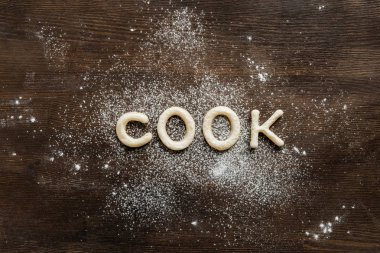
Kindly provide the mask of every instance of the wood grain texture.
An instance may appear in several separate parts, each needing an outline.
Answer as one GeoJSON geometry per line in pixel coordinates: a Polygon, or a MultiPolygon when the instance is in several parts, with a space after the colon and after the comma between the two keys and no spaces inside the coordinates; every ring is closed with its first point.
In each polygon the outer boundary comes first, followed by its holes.
{"type": "MultiPolygon", "coordinates": [[[[380,168],[378,159],[380,138],[380,2],[360,0],[331,1],[315,0],[263,0],[219,1],[211,0],[189,1],[151,1],[147,9],[145,1],[133,0],[89,1],[83,0],[61,1],[36,0],[14,1],[0,0],[0,252],[240,252],[380,252],[380,168]],[[344,93],[356,118],[352,123],[360,133],[348,136],[338,146],[328,141],[328,137],[307,140],[321,147],[320,151],[309,155],[313,166],[311,172],[318,186],[309,202],[295,208],[293,213],[276,221],[277,226],[269,230],[274,238],[279,232],[282,237],[274,247],[256,245],[238,238],[216,238],[213,233],[214,227],[208,224],[202,229],[210,233],[200,233],[191,226],[178,228],[173,220],[169,231],[146,228],[131,232],[118,229],[121,220],[104,218],[101,208],[105,203],[105,185],[100,181],[101,177],[94,173],[81,183],[62,179],[68,177],[64,171],[42,166],[49,151],[49,139],[54,125],[65,124],[56,116],[60,104],[70,104],[72,96],[78,92],[81,75],[100,60],[109,62],[109,55],[129,51],[132,55],[138,49],[141,38],[153,28],[147,20],[150,16],[159,17],[167,11],[186,7],[203,15],[207,41],[213,42],[206,62],[213,72],[227,79],[247,75],[247,69],[238,60],[241,54],[255,52],[256,57],[270,67],[272,72],[286,80],[285,87],[298,96],[322,97],[328,94],[334,96],[344,93]],[[325,240],[315,240],[305,236],[305,231],[314,229],[324,219],[342,213],[342,204],[348,204],[344,222],[336,226],[330,238],[325,240]],[[53,27],[64,36],[63,40],[70,45],[62,58],[59,50],[48,55],[37,33],[45,26],[53,27]],[[10,120],[11,115],[17,117],[32,109],[38,117],[38,125],[32,125],[22,120],[10,120]],[[20,96],[24,97],[18,107],[10,102],[20,96]],[[40,183],[41,176],[52,184],[47,187],[40,183]],[[225,240],[238,241],[234,246],[225,245],[225,240]],[[40,134],[30,134],[25,129],[42,131],[40,134]],[[253,35],[252,44],[245,38],[253,35]],[[131,32],[132,27],[142,33],[131,32]]],[[[288,142],[302,143],[302,136],[297,136],[288,142]]],[[[193,209],[191,202],[185,202],[184,209],[193,209]]],[[[191,70],[183,69],[183,76],[190,75],[191,70]]],[[[208,196],[202,192],[201,200],[207,202],[208,196]]],[[[302,132],[311,131],[305,123],[302,132]]],[[[247,91],[247,96],[253,95],[253,91],[247,91]]],[[[179,71],[174,68],[164,71],[179,71]]],[[[321,120],[320,129],[325,126],[321,120]]],[[[282,110],[292,110],[291,106],[282,110]]]]}

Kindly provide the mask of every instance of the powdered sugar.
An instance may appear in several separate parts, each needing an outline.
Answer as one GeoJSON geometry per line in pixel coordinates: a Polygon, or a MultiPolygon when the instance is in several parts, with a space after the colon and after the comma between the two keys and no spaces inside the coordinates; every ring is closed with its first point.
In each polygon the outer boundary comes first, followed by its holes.
{"type": "MultiPolygon", "coordinates": [[[[210,69],[205,59],[209,52],[201,16],[186,8],[167,13],[158,23],[155,30],[147,34],[134,57],[129,57],[128,53],[110,56],[110,63],[99,62],[82,75],[79,92],[73,99],[73,104],[60,107],[59,116],[63,127],[56,128],[56,135],[51,138],[52,153],[48,162],[59,164],[79,178],[88,171],[101,173],[108,192],[104,212],[105,216],[112,215],[126,219],[125,227],[131,229],[141,226],[150,226],[167,221],[175,217],[185,217],[184,213],[193,212],[182,207],[184,202],[199,198],[199,192],[207,192],[209,202],[205,204],[192,203],[195,207],[216,218],[220,238],[228,234],[228,227],[239,226],[243,239],[272,240],[265,232],[252,229],[255,224],[243,224],[237,217],[255,217],[264,210],[278,211],[284,208],[292,209],[291,204],[306,196],[314,186],[308,175],[309,162],[304,151],[313,152],[316,147],[309,143],[291,143],[295,136],[312,134],[298,131],[303,124],[310,124],[310,129],[317,129],[322,119],[327,129],[338,111],[331,103],[340,101],[339,112],[343,112],[341,104],[344,99],[344,94],[334,100],[330,97],[322,98],[305,96],[302,104],[292,104],[297,92],[280,84],[273,86],[273,82],[278,80],[266,65],[246,56],[242,57],[249,72],[246,77],[231,79],[220,76],[210,69]],[[214,106],[228,106],[240,116],[242,127],[241,136],[237,144],[225,152],[214,151],[206,143],[201,132],[201,124],[205,113],[214,106]],[[181,106],[191,113],[196,123],[196,138],[190,147],[180,153],[167,150],[158,139],[155,128],[159,115],[170,106],[181,106]],[[275,133],[285,140],[285,148],[278,149],[261,136],[258,150],[249,149],[250,110],[256,109],[263,110],[262,122],[276,109],[293,108],[284,112],[284,118],[273,126],[275,133]],[[153,141],[146,146],[136,149],[125,148],[116,138],[115,125],[119,116],[128,111],[138,111],[146,114],[151,121],[145,126],[131,124],[129,131],[137,136],[147,131],[154,133],[153,141]]],[[[218,117],[214,122],[214,135],[221,139],[228,137],[228,121],[218,117]]],[[[181,139],[184,127],[180,120],[173,118],[168,125],[168,131],[173,139],[181,139]]],[[[338,138],[340,133],[335,129],[330,138],[338,138]]],[[[339,114],[344,124],[347,120],[345,114],[339,114]]],[[[197,217],[197,225],[204,217],[197,217]]]]}
{"type": "Polygon", "coordinates": [[[52,69],[60,70],[64,68],[66,63],[65,62],[67,52],[69,48],[69,44],[62,39],[64,35],[62,31],[53,26],[42,26],[40,31],[36,32],[36,36],[42,43],[44,47],[44,54],[49,63],[49,67],[54,68],[52,69]]]}

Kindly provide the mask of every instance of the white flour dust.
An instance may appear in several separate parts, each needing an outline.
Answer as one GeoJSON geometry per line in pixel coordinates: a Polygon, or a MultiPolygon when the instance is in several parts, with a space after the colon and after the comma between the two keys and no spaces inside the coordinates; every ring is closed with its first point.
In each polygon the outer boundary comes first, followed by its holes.
{"type": "MultiPolygon", "coordinates": [[[[244,224],[238,217],[257,217],[264,210],[276,211],[290,209],[314,187],[308,173],[309,163],[308,154],[317,148],[309,143],[291,143],[298,136],[308,134],[295,131],[304,124],[309,124],[310,129],[318,128],[321,118],[326,126],[339,115],[345,123],[348,119],[345,114],[349,105],[344,99],[344,94],[337,98],[312,98],[300,94],[304,102],[300,104],[292,104],[297,92],[281,84],[273,86],[274,76],[263,64],[244,56],[241,60],[250,71],[245,78],[227,79],[213,72],[205,60],[213,57],[206,36],[207,32],[202,23],[202,17],[186,8],[168,13],[155,24],[156,29],[147,35],[132,59],[129,54],[109,56],[111,64],[100,62],[82,75],[79,91],[71,103],[60,107],[59,118],[64,124],[55,129],[56,135],[51,137],[51,152],[48,156],[48,162],[69,170],[77,178],[85,177],[86,173],[100,173],[104,179],[103,185],[108,193],[104,213],[129,220],[125,226],[132,230],[134,226],[149,226],[184,217],[188,214],[197,215],[203,211],[207,216],[220,217],[218,225],[221,239],[229,233],[227,227],[241,227],[240,236],[250,239],[259,236],[263,240],[272,241],[264,231],[252,229],[259,224],[244,224]],[[219,105],[231,107],[240,116],[242,132],[238,143],[226,152],[213,151],[206,143],[201,132],[203,117],[208,110],[219,105]],[[191,146],[184,151],[174,152],[166,149],[159,140],[155,129],[159,115],[170,106],[180,106],[189,111],[196,123],[196,136],[191,146]],[[262,110],[261,124],[276,110],[285,108],[294,108],[285,112],[284,118],[273,126],[273,131],[285,140],[285,149],[276,148],[267,138],[260,137],[259,149],[249,149],[250,127],[250,111],[254,109],[262,110]],[[147,131],[153,132],[153,141],[142,148],[132,149],[123,146],[116,137],[115,126],[118,117],[129,111],[144,112],[151,119],[148,125],[131,124],[128,131],[137,136],[147,131]],[[330,104],[343,102],[348,105],[337,107],[330,104]],[[189,201],[194,208],[189,210],[189,201]]],[[[55,41],[45,37],[53,31],[43,30],[40,36],[45,45],[45,55],[59,66],[66,53],[66,45],[55,46],[55,41]]],[[[175,117],[168,124],[168,131],[173,139],[180,139],[185,125],[175,117]]],[[[223,117],[214,121],[214,134],[222,139],[228,136],[229,124],[223,117]]],[[[329,138],[338,138],[340,133],[337,128],[329,138]]],[[[201,223],[203,217],[197,217],[193,227],[201,223]]],[[[31,117],[30,121],[35,122],[37,118],[31,117]]]]}
{"type": "Polygon", "coordinates": [[[39,32],[34,33],[42,43],[45,57],[48,61],[50,68],[58,70],[61,70],[65,68],[66,63],[65,59],[69,48],[69,43],[65,42],[63,38],[65,34],[60,30],[53,26],[42,26],[39,32]]]}

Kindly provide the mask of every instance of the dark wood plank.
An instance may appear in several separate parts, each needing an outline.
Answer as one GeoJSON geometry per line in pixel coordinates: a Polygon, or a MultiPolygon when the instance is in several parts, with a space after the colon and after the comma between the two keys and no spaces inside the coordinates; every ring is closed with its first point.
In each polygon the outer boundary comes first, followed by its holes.
{"type": "MultiPolygon", "coordinates": [[[[380,252],[380,174],[378,156],[379,152],[380,108],[380,3],[376,1],[304,1],[298,0],[216,1],[212,0],[190,1],[160,1],[136,0],[88,1],[84,0],[62,1],[5,1],[0,1],[0,244],[1,252],[272,252],[380,252]],[[108,194],[118,178],[105,178],[95,162],[89,162],[89,171],[81,175],[73,175],[63,159],[50,166],[47,162],[51,153],[51,139],[56,133],[53,128],[63,129],[70,124],[62,116],[62,105],[68,105],[67,119],[82,117],[74,98],[97,93],[102,85],[96,82],[83,93],[80,89],[85,72],[97,70],[92,76],[100,75],[116,62],[112,55],[121,55],[124,61],[143,68],[136,75],[143,79],[150,75],[160,75],[182,81],[176,88],[186,91],[186,84],[194,82],[196,76],[212,73],[225,82],[236,80],[246,83],[253,70],[248,68],[244,57],[252,56],[257,62],[264,64],[272,76],[260,98],[255,88],[245,90],[244,100],[250,108],[261,104],[264,116],[268,115],[281,104],[287,116],[277,125],[284,126],[288,149],[303,142],[308,149],[307,162],[310,176],[303,184],[313,184],[281,208],[267,208],[255,217],[248,215],[236,216],[236,227],[227,228],[224,218],[207,209],[217,206],[222,209],[234,207],[220,198],[212,185],[192,189],[190,194],[184,186],[178,186],[182,217],[168,217],[168,223],[159,226],[147,223],[136,227],[121,217],[115,217],[104,212],[108,194]],[[158,27],[157,23],[175,11],[187,8],[200,18],[205,30],[202,38],[207,46],[204,63],[207,69],[196,69],[167,63],[154,65],[147,72],[140,47],[158,27]],[[302,110],[307,115],[292,114],[296,107],[313,108],[310,100],[328,98],[328,108],[337,111],[347,102],[350,112],[317,120],[310,125],[301,120],[310,118],[307,108],[302,110]],[[333,220],[336,215],[343,221],[335,223],[331,235],[327,237],[320,232],[319,223],[333,220]],[[298,128],[301,133],[307,133],[307,140],[300,134],[292,134],[292,124],[300,120],[298,128]],[[194,215],[205,221],[197,227],[190,225],[194,215]],[[272,103],[269,91],[282,91],[272,103]],[[31,124],[28,120],[31,115],[37,116],[37,124],[31,124]],[[322,234],[318,240],[304,232],[322,234]],[[133,230],[126,229],[126,222],[133,230]],[[16,98],[21,103],[15,106],[16,98]]],[[[93,143],[86,146],[91,157],[110,147],[107,143],[93,143]]],[[[131,166],[131,171],[123,176],[128,179],[142,165],[136,160],[131,166]]],[[[259,203],[242,206],[241,214],[246,214],[259,203]]],[[[173,55],[157,52],[161,59],[175,59],[173,55]]],[[[71,161],[82,158],[78,155],[65,158],[71,161]]],[[[249,115],[241,115],[242,120],[249,121],[249,115]]],[[[115,73],[115,80],[121,82],[121,77],[115,73]]],[[[78,125],[76,132],[84,131],[78,125]]]]}

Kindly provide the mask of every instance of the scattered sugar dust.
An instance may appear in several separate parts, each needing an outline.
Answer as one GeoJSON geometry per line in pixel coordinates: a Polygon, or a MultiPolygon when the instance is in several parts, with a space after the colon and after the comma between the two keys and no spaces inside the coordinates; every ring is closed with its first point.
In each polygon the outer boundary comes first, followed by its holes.
{"type": "Polygon", "coordinates": [[[306,238],[314,240],[326,240],[330,239],[334,232],[335,228],[339,226],[338,230],[341,234],[344,230],[346,234],[350,234],[353,232],[350,230],[345,230],[344,227],[344,223],[349,219],[350,213],[356,208],[356,204],[345,205],[344,203],[341,207],[341,209],[338,214],[333,216],[329,219],[320,221],[319,224],[312,229],[308,229],[305,233],[306,238]]]}
{"type": "MultiPolygon", "coordinates": [[[[316,186],[308,172],[310,165],[307,154],[317,148],[307,144],[291,143],[295,135],[308,134],[293,131],[306,122],[312,124],[322,119],[326,124],[338,116],[347,123],[346,114],[338,112],[335,106],[330,106],[330,98],[309,98],[305,96],[304,103],[295,105],[292,101],[297,96],[293,90],[281,85],[272,85],[276,80],[263,64],[245,56],[247,67],[250,71],[245,78],[228,79],[212,72],[205,61],[206,56],[212,55],[201,16],[186,8],[169,12],[155,24],[156,30],[146,35],[133,59],[124,55],[110,55],[111,66],[100,61],[82,76],[81,91],[73,99],[73,103],[61,106],[59,114],[60,126],[55,129],[56,133],[51,139],[51,153],[47,162],[62,166],[62,170],[68,170],[80,180],[90,173],[99,173],[108,192],[104,211],[105,216],[113,215],[125,219],[125,229],[132,229],[166,223],[184,217],[197,216],[197,225],[213,216],[216,237],[225,238],[230,235],[229,228],[240,228],[238,236],[244,240],[269,244],[277,241],[270,235],[275,231],[285,234],[289,231],[271,230],[274,220],[260,216],[267,211],[280,214],[290,212],[308,196],[309,190],[316,186]],[[201,133],[201,126],[204,114],[213,107],[221,105],[229,106],[240,116],[242,131],[238,143],[226,152],[216,152],[207,145],[201,133]],[[165,148],[159,140],[155,129],[159,115],[170,106],[180,106],[188,110],[196,122],[196,138],[189,148],[180,152],[173,152],[165,148]],[[290,144],[282,149],[275,148],[266,138],[260,137],[260,147],[254,151],[249,148],[250,110],[262,109],[261,122],[265,121],[275,110],[282,108],[294,108],[285,112],[284,119],[274,126],[274,132],[290,144]],[[117,140],[114,129],[118,117],[128,111],[144,112],[150,119],[149,125],[144,126],[131,124],[130,133],[137,136],[147,131],[153,132],[153,141],[144,147],[136,149],[127,148],[117,140]],[[249,217],[252,223],[246,223],[238,217],[249,217]]],[[[45,53],[58,67],[65,54],[65,46],[56,48],[52,29],[44,29],[40,35],[46,46],[45,53]]],[[[214,135],[224,139],[229,133],[229,123],[223,117],[214,121],[214,135]]],[[[168,125],[168,130],[173,139],[181,139],[184,127],[180,120],[173,118],[168,125]]],[[[335,129],[331,137],[339,138],[339,129],[335,129]]],[[[228,245],[237,243],[229,240],[228,245]]]]}
{"type": "MultiPolygon", "coordinates": [[[[207,68],[204,62],[207,50],[205,39],[205,31],[202,21],[203,17],[195,13],[187,8],[183,8],[172,12],[166,11],[166,17],[159,21],[157,29],[147,37],[140,47],[140,57],[136,59],[137,63],[135,65],[140,66],[145,71],[155,71],[169,75],[176,76],[189,73],[195,74],[207,68]]],[[[152,23],[153,27],[156,24],[152,23]]]]}
{"type": "Polygon", "coordinates": [[[69,49],[69,43],[65,42],[64,38],[65,34],[61,30],[56,27],[48,25],[43,25],[40,30],[35,33],[35,35],[41,42],[43,46],[44,54],[45,58],[47,59],[49,64],[49,68],[56,70],[61,70],[65,68],[66,64],[66,56],[69,49]]]}

